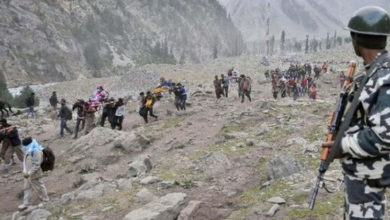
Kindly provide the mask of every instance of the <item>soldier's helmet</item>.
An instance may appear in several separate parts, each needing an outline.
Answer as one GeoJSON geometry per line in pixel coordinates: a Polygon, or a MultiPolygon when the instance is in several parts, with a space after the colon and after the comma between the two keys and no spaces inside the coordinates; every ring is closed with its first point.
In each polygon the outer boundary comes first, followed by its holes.
{"type": "Polygon", "coordinates": [[[383,36],[390,36],[390,16],[388,12],[384,9],[380,7],[376,6],[366,6],[356,11],[352,18],[350,20],[348,24],[347,29],[353,33],[366,35],[383,36]]]}

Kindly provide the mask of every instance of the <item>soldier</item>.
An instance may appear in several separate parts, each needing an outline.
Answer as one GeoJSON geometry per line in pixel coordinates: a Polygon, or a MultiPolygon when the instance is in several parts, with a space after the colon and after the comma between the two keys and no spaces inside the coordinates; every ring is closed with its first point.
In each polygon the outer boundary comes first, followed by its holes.
{"type": "MultiPolygon", "coordinates": [[[[350,30],[354,49],[356,54],[363,58],[367,73],[367,78],[361,79],[362,77],[355,79],[358,85],[353,86],[351,93],[356,92],[361,85],[363,89],[359,96],[357,109],[352,120],[348,122],[349,128],[344,134],[340,146],[336,146],[340,149],[339,155],[345,177],[346,192],[345,195],[345,219],[383,219],[385,215],[386,200],[385,195],[386,189],[390,184],[390,101],[390,57],[385,49],[387,38],[390,34],[390,16],[385,10],[379,7],[370,6],[359,9],[349,21],[348,28],[350,30]]],[[[331,143],[327,143],[326,146],[331,146],[331,143]]]]}

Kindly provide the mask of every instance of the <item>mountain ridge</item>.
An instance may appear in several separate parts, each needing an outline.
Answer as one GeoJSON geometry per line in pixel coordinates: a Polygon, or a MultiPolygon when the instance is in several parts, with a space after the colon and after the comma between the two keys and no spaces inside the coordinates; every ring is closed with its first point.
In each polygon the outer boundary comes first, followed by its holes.
{"type": "Polygon", "coordinates": [[[49,0],[36,1],[28,0],[9,0],[0,2],[0,32],[3,37],[0,41],[0,74],[4,75],[10,87],[36,83],[42,83],[125,74],[132,68],[150,63],[166,63],[201,62],[218,57],[237,55],[241,53],[238,44],[242,44],[240,33],[226,15],[225,9],[215,0],[202,0],[195,2],[187,0],[150,0],[146,1],[120,0],[99,0],[71,1],[49,0]]]}

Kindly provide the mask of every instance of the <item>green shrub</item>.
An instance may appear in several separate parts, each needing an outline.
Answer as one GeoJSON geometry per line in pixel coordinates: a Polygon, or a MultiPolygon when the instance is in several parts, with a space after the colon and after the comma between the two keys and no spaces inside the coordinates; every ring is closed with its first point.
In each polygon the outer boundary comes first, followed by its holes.
{"type": "MultiPolygon", "coordinates": [[[[28,97],[34,92],[31,88],[32,87],[27,86],[25,87],[24,87],[20,94],[20,95],[13,97],[13,98],[10,102],[12,106],[19,108],[25,108],[26,106],[25,102],[28,97]]],[[[39,99],[36,95],[35,98],[35,106],[39,106],[39,99]]]]}

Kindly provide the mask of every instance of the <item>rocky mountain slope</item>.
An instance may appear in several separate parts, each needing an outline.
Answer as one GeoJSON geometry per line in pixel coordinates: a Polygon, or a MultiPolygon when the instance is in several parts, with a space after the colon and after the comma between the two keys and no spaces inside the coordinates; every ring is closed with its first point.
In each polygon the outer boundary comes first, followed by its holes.
{"type": "Polygon", "coordinates": [[[297,37],[302,39],[307,34],[317,37],[326,37],[327,32],[333,34],[335,30],[342,35],[347,35],[343,28],[354,11],[363,6],[370,5],[378,5],[390,11],[390,3],[386,0],[348,0],[344,1],[330,0],[274,0],[270,1],[264,0],[218,0],[227,10],[233,21],[243,34],[246,41],[258,41],[265,38],[267,29],[267,18],[270,17],[270,35],[275,35],[279,40],[282,30],[286,30],[286,36],[289,38],[297,37]]]}
{"type": "MultiPolygon", "coordinates": [[[[263,81],[264,67],[260,66],[256,56],[245,56],[237,58],[218,59],[204,64],[168,65],[149,65],[145,67],[150,71],[170,74],[165,76],[185,83],[191,94],[186,112],[175,112],[172,97],[167,96],[155,105],[155,113],[160,117],[146,126],[135,111],[137,107],[136,101],[130,101],[127,105],[123,131],[114,131],[109,128],[96,128],[89,134],[74,140],[69,136],[58,138],[58,122],[51,117],[57,115],[43,106],[39,109],[39,117],[35,120],[27,120],[24,115],[10,118],[10,123],[18,126],[22,137],[32,135],[44,145],[53,148],[57,156],[57,164],[55,170],[44,177],[52,202],[39,206],[35,206],[24,212],[15,212],[20,199],[23,180],[18,164],[12,167],[11,173],[0,175],[0,197],[8,202],[0,204],[0,219],[6,219],[14,213],[15,219],[22,219],[26,216],[31,219],[41,216],[50,219],[155,219],[173,220],[177,218],[181,220],[188,219],[210,220],[223,219],[235,220],[250,219],[341,219],[343,195],[339,180],[342,176],[337,162],[333,164],[327,175],[328,186],[337,192],[328,194],[321,190],[315,210],[310,212],[307,207],[317,171],[320,141],[323,140],[329,113],[334,106],[339,92],[337,74],[326,74],[317,81],[319,100],[310,102],[306,96],[294,101],[290,98],[274,101],[271,92],[271,85],[263,81]],[[213,72],[225,71],[234,64],[240,72],[251,76],[254,80],[252,103],[241,104],[236,96],[237,85],[231,85],[229,98],[216,102],[212,82],[213,72]]],[[[331,61],[331,69],[346,70],[346,60],[357,58],[352,55],[352,48],[336,50],[304,56],[284,57],[284,59],[308,60],[312,62],[331,61]]],[[[50,90],[57,90],[60,97],[71,97],[65,88],[80,83],[72,81],[53,85],[50,90]]],[[[290,63],[273,57],[270,66],[287,68],[290,63]]],[[[117,88],[111,82],[108,89],[115,94],[117,88]]],[[[85,96],[89,93],[79,88],[78,95],[85,96]]]]}
{"type": "Polygon", "coordinates": [[[118,74],[126,74],[128,69],[135,66],[149,63],[200,62],[216,57],[237,55],[241,52],[238,46],[242,44],[240,33],[226,16],[226,12],[216,0],[202,0],[198,1],[182,0],[150,0],[146,1],[136,0],[88,0],[84,1],[66,0],[45,0],[41,1],[23,0],[7,0],[0,2],[0,33],[2,37],[0,41],[0,74],[4,74],[9,86],[107,76],[118,74]]]}

